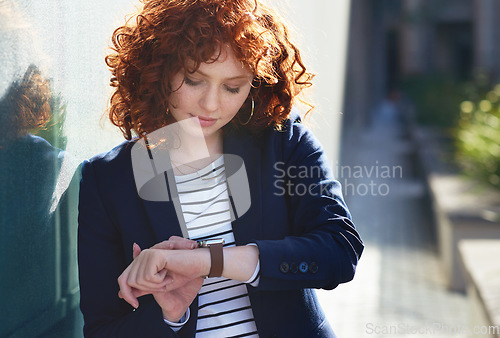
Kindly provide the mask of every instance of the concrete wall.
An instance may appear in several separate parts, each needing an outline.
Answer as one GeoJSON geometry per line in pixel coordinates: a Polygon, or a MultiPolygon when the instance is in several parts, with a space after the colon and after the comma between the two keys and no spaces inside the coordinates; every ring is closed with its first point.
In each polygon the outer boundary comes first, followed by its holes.
{"type": "Polygon", "coordinates": [[[499,78],[500,72],[500,48],[498,43],[499,33],[498,22],[500,18],[500,5],[498,1],[492,0],[474,1],[474,37],[475,45],[474,52],[475,70],[480,71],[485,71],[493,74],[494,78],[499,78]]]}
{"type": "MultiPolygon", "coordinates": [[[[316,74],[313,83],[313,88],[306,93],[306,99],[312,103],[315,107],[310,117],[304,121],[314,132],[322,144],[331,163],[335,165],[338,159],[342,120],[344,111],[344,90],[346,70],[350,4],[351,0],[333,1],[324,0],[309,2],[298,0],[264,0],[266,4],[278,10],[281,15],[291,23],[292,36],[298,44],[309,71],[316,74]]],[[[306,112],[307,106],[301,107],[301,112],[306,112]]]]}

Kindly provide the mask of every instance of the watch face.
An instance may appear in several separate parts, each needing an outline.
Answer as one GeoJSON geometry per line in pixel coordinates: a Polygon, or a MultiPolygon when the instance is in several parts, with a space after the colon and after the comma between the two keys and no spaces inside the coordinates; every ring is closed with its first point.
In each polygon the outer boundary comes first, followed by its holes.
{"type": "Polygon", "coordinates": [[[222,244],[223,246],[224,242],[224,239],[220,238],[216,238],[214,239],[210,239],[202,241],[198,241],[198,247],[202,248],[206,248],[212,245],[222,244]]]}

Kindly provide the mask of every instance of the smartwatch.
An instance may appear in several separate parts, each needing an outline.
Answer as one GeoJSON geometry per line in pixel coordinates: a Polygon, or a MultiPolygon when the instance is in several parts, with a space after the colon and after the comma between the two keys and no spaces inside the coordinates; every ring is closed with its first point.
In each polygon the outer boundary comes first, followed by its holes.
{"type": "Polygon", "coordinates": [[[222,276],[223,268],[223,251],[224,239],[220,238],[216,238],[214,239],[210,239],[197,242],[199,248],[209,248],[211,259],[211,265],[209,275],[204,278],[220,277],[222,276]]]}

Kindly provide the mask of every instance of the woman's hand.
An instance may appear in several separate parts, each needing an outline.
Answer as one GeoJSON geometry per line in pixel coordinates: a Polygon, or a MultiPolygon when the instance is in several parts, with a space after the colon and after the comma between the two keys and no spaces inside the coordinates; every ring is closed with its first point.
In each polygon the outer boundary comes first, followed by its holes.
{"type": "MultiPolygon", "coordinates": [[[[209,249],[205,248],[192,250],[166,250],[161,246],[142,251],[124,271],[118,279],[120,287],[120,297],[136,308],[138,307],[137,297],[146,294],[153,294],[161,306],[160,302],[166,305],[160,298],[158,294],[169,293],[176,296],[176,301],[185,302],[189,299],[193,300],[196,295],[191,288],[197,284],[192,281],[209,274],[211,262],[209,249]]],[[[247,281],[255,271],[259,257],[258,247],[254,245],[241,246],[224,248],[224,264],[223,277],[240,281],[247,281]]],[[[175,248],[186,245],[181,243],[173,243],[175,248]]],[[[162,307],[165,315],[167,310],[162,307]]]]}
{"type": "Polygon", "coordinates": [[[152,294],[158,304],[162,309],[163,315],[164,318],[174,323],[178,322],[184,315],[198,293],[203,283],[203,278],[198,277],[187,282],[182,286],[171,291],[161,292],[153,292],[152,294]]]}
{"type": "Polygon", "coordinates": [[[136,298],[151,293],[163,311],[164,318],[173,322],[177,322],[184,314],[196,296],[203,283],[203,278],[199,277],[199,273],[195,272],[198,269],[186,269],[179,266],[179,260],[172,257],[179,255],[161,255],[164,253],[180,253],[184,250],[184,258],[186,252],[192,252],[191,249],[196,248],[196,242],[179,237],[173,236],[167,241],[159,243],[151,248],[142,252],[138,245],[134,243],[133,254],[134,260],[118,279],[120,287],[119,296],[136,308],[140,305],[136,298]],[[168,275],[165,267],[167,262],[162,260],[169,257],[175,269],[168,269],[168,275]]]}

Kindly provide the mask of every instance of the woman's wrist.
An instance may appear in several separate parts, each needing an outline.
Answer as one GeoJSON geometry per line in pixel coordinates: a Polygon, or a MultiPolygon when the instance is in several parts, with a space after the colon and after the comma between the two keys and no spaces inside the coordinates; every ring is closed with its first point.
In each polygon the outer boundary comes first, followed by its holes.
{"type": "Polygon", "coordinates": [[[206,240],[197,242],[200,248],[208,248],[210,256],[210,265],[209,274],[204,277],[218,277],[222,276],[223,270],[223,265],[224,261],[223,252],[224,239],[220,238],[213,238],[206,240]]]}
{"type": "Polygon", "coordinates": [[[174,315],[170,313],[166,313],[165,311],[162,311],[164,320],[168,322],[168,324],[174,323],[178,323],[182,317],[183,317],[185,312],[183,312],[179,314],[178,313],[174,315]]]}
{"type": "Polygon", "coordinates": [[[227,247],[223,249],[224,265],[223,276],[230,279],[242,281],[246,281],[251,278],[255,270],[259,260],[259,251],[257,246],[253,245],[244,246],[227,247]]]}
{"type": "Polygon", "coordinates": [[[199,277],[203,277],[207,276],[210,272],[211,264],[211,258],[210,253],[208,248],[200,248],[192,250],[192,253],[196,254],[198,259],[200,263],[200,268],[199,277]]]}
{"type": "MultiPolygon", "coordinates": [[[[248,280],[252,275],[259,259],[259,251],[257,246],[252,245],[250,246],[240,246],[223,248],[223,253],[224,267],[222,275],[226,278],[244,281],[248,280]]],[[[194,259],[199,263],[199,272],[197,275],[200,277],[204,277],[209,275],[211,268],[211,256],[208,248],[197,248],[186,253],[195,255],[194,259]]]]}
{"type": "Polygon", "coordinates": [[[175,316],[171,319],[168,318],[172,316],[167,314],[166,315],[165,311],[162,311],[164,320],[168,325],[176,327],[181,327],[186,324],[190,317],[190,311],[189,307],[179,315],[175,316]]]}

